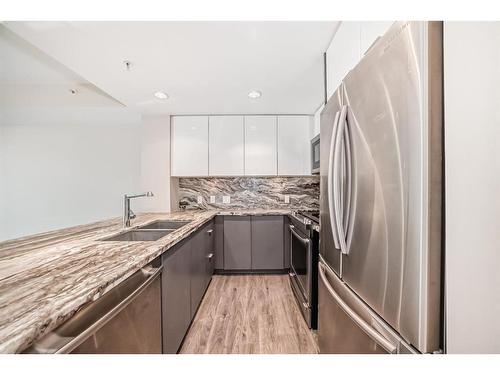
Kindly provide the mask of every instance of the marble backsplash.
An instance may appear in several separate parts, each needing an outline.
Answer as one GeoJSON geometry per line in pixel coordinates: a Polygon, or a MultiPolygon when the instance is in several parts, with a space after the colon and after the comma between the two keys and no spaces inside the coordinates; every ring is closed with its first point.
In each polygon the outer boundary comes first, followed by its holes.
{"type": "Polygon", "coordinates": [[[243,209],[252,208],[319,209],[319,176],[295,177],[217,177],[195,178],[178,178],[178,199],[180,203],[186,204],[186,209],[243,209]],[[230,203],[223,203],[223,196],[230,196],[230,203]],[[285,203],[285,195],[289,195],[290,203],[285,203]],[[202,196],[202,204],[197,203],[198,196],[202,196]],[[210,196],[215,197],[215,203],[210,203],[210,196]]]}

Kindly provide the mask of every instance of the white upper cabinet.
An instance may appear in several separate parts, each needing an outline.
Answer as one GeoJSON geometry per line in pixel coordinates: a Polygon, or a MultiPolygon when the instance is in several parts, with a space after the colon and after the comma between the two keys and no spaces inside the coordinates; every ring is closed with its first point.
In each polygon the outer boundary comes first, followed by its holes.
{"type": "Polygon", "coordinates": [[[350,70],[359,62],[360,56],[360,34],[361,22],[342,22],[339,27],[327,51],[327,94],[329,99],[336,90],[341,82],[350,70]]]}
{"type": "Polygon", "coordinates": [[[245,175],[277,175],[277,129],[276,116],[245,116],[245,175]]]}
{"type": "Polygon", "coordinates": [[[368,21],[366,22],[361,22],[361,29],[360,46],[361,50],[360,51],[361,57],[365,54],[378,37],[383,36],[393,23],[393,21],[368,21]]]}
{"type": "Polygon", "coordinates": [[[208,176],[208,116],[172,116],[171,142],[172,148],[171,172],[172,176],[208,176]]]}
{"type": "Polygon", "coordinates": [[[327,91],[328,99],[336,91],[341,82],[351,69],[355,67],[373,43],[388,30],[394,21],[367,21],[363,22],[357,21],[355,22],[342,22],[339,27],[327,51],[327,91]]]}
{"type": "Polygon", "coordinates": [[[278,116],[278,175],[310,175],[311,171],[310,138],[313,124],[311,116],[278,116]]]}
{"type": "Polygon", "coordinates": [[[209,116],[209,175],[216,176],[244,175],[244,120],[243,116],[209,116]]]}
{"type": "Polygon", "coordinates": [[[313,134],[313,116],[239,116],[229,115],[227,116],[172,116],[171,129],[171,175],[179,177],[198,176],[240,176],[249,175],[253,176],[280,175],[310,175],[310,140],[313,134]]]}

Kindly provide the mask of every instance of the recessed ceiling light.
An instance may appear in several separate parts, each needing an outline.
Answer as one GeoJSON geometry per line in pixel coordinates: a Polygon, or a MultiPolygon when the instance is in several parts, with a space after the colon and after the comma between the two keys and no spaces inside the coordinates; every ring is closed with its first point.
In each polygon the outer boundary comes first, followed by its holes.
{"type": "Polygon", "coordinates": [[[164,92],[160,91],[158,91],[154,93],[154,95],[156,98],[164,100],[169,98],[168,94],[164,92]]]}
{"type": "Polygon", "coordinates": [[[248,93],[248,97],[252,99],[257,99],[261,97],[262,95],[263,94],[259,91],[253,90],[248,93]]]}

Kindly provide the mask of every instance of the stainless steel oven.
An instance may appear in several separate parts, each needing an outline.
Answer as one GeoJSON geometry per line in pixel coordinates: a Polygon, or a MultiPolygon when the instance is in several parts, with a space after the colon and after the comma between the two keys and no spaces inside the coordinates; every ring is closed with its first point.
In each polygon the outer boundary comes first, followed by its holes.
{"type": "Polygon", "coordinates": [[[314,174],[319,174],[320,172],[320,136],[319,134],[311,140],[311,173],[314,174]]]}
{"type": "Polygon", "coordinates": [[[310,328],[316,329],[317,325],[317,276],[318,248],[318,242],[319,234],[317,230],[317,223],[305,217],[300,213],[295,213],[289,216],[290,223],[289,227],[290,235],[290,274],[289,272],[291,286],[300,308],[303,315],[310,328]]]}

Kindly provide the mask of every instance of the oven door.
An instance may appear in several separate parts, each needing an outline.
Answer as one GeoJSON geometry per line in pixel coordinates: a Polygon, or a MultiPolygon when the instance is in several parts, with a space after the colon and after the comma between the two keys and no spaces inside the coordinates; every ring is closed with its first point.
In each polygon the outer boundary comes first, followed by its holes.
{"type": "Polygon", "coordinates": [[[290,225],[291,241],[290,239],[291,249],[291,273],[292,279],[294,279],[303,298],[309,308],[311,288],[311,254],[312,248],[311,239],[305,236],[292,225],[290,225]]]}

